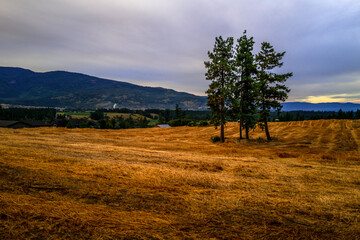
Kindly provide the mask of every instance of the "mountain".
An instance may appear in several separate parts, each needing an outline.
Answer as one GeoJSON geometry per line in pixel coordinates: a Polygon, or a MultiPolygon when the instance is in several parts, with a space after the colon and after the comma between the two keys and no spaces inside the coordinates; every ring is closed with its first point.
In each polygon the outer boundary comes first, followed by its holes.
{"type": "MultiPolygon", "coordinates": [[[[170,89],[150,87],[146,87],[119,81],[104,79],[83,74],[63,71],[56,71],[40,73],[25,69],[10,67],[0,67],[0,103],[16,105],[52,107],[83,108],[91,109],[102,108],[111,108],[115,103],[120,108],[142,109],[147,108],[174,108],[177,103],[182,109],[203,110],[207,109],[206,102],[206,97],[198,96],[183,92],[178,92],[170,89]]],[[[360,104],[348,103],[320,103],[316,104],[304,102],[284,102],[282,111],[337,111],[341,109],[344,111],[355,111],[360,108],[360,104]]]]}
{"type": "Polygon", "coordinates": [[[63,71],[56,71],[40,73],[25,69],[9,67],[0,67],[0,103],[17,105],[53,107],[82,108],[94,109],[97,108],[111,108],[115,104],[120,108],[129,108],[133,109],[148,108],[173,108],[177,104],[184,109],[206,109],[206,97],[198,96],[191,94],[158,87],[146,87],[119,81],[109,80],[95,77],[83,74],[63,71]]]}
{"type": "Polygon", "coordinates": [[[338,111],[341,109],[344,111],[355,111],[360,108],[360,104],[350,103],[336,103],[338,102],[332,103],[316,103],[318,104],[303,102],[284,102],[286,103],[282,103],[283,107],[282,111],[338,111]]]}

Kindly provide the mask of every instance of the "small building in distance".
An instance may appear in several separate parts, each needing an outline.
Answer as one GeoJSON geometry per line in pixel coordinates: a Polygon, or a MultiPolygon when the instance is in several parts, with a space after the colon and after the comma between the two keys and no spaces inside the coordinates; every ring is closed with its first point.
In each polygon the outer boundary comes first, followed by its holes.
{"type": "Polygon", "coordinates": [[[0,120],[0,127],[11,128],[15,129],[22,128],[26,128],[43,127],[49,127],[50,125],[44,121],[32,120],[11,121],[4,120],[0,120]]]}
{"type": "Polygon", "coordinates": [[[161,128],[170,128],[171,126],[167,124],[159,124],[154,127],[161,128]]]}

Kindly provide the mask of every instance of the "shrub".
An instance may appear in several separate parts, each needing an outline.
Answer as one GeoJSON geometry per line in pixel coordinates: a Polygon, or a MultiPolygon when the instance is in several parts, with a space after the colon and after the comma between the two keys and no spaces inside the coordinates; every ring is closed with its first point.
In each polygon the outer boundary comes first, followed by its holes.
{"type": "Polygon", "coordinates": [[[73,128],[73,126],[70,120],[66,125],[66,128],[73,128]]]}
{"type": "Polygon", "coordinates": [[[198,124],[199,128],[200,127],[208,126],[209,124],[209,122],[207,121],[200,121],[198,124]]]}
{"type": "Polygon", "coordinates": [[[88,128],[89,126],[88,122],[84,121],[81,122],[79,127],[82,128],[88,128]]]}
{"type": "Polygon", "coordinates": [[[187,123],[187,126],[191,127],[196,126],[196,122],[195,121],[191,121],[187,123]]]}
{"type": "Polygon", "coordinates": [[[168,123],[169,125],[173,127],[182,126],[189,126],[189,122],[190,123],[193,121],[190,119],[173,119],[175,120],[170,120],[168,123]]]}
{"type": "Polygon", "coordinates": [[[181,119],[173,119],[175,120],[170,120],[168,123],[169,125],[173,127],[180,126],[181,126],[181,119]]]}
{"type": "Polygon", "coordinates": [[[220,142],[221,138],[218,136],[213,136],[215,137],[211,137],[211,139],[213,143],[220,142]]]}
{"type": "Polygon", "coordinates": [[[97,110],[95,111],[90,114],[90,118],[94,120],[100,120],[104,118],[105,116],[103,111],[97,110]]]}

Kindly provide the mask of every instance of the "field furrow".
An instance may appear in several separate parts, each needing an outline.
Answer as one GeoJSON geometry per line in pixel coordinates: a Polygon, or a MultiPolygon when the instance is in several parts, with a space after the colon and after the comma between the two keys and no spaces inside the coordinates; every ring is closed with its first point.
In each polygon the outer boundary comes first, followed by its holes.
{"type": "Polygon", "coordinates": [[[219,130],[212,127],[190,127],[114,130],[48,128],[24,129],[10,129],[0,128],[0,239],[357,239],[360,235],[359,215],[360,211],[360,120],[320,120],[285,123],[279,122],[270,123],[270,132],[274,140],[270,142],[265,141],[265,133],[259,128],[250,132],[250,140],[239,140],[239,123],[227,123],[225,133],[226,143],[213,143],[210,138],[219,134],[219,130]]]}

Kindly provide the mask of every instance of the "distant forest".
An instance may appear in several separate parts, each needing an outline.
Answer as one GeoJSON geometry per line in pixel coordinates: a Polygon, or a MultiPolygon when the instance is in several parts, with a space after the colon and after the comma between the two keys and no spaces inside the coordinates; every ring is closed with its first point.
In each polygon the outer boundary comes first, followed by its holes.
{"type": "Polygon", "coordinates": [[[5,109],[0,106],[0,120],[10,120],[14,121],[25,120],[36,120],[51,121],[55,119],[56,117],[56,109],[52,108],[5,108],[5,109]]]}
{"type": "Polygon", "coordinates": [[[298,121],[309,120],[330,119],[360,119],[360,109],[354,112],[355,111],[342,111],[341,108],[338,112],[332,111],[294,111],[282,112],[277,116],[274,111],[272,114],[272,122],[276,119],[283,122],[290,121],[298,121]]]}
{"type": "MultiPolygon", "coordinates": [[[[182,110],[178,105],[173,109],[156,109],[134,110],[125,108],[119,109],[99,109],[91,112],[87,120],[85,116],[83,119],[74,119],[70,116],[66,116],[65,112],[76,112],[81,113],[90,111],[85,109],[69,110],[60,111],[53,108],[2,108],[0,104],[0,120],[11,120],[15,121],[24,120],[42,120],[60,127],[87,127],[112,129],[135,128],[141,128],[154,126],[157,124],[168,124],[171,126],[207,126],[211,118],[211,111],[182,110]],[[118,113],[129,114],[128,118],[120,117],[109,118],[105,115],[108,113],[118,113]]],[[[339,110],[338,112],[330,111],[307,111],[271,112],[270,117],[270,121],[278,121],[282,122],[293,121],[328,119],[360,119],[360,108],[356,111],[345,111],[339,110]]]]}

